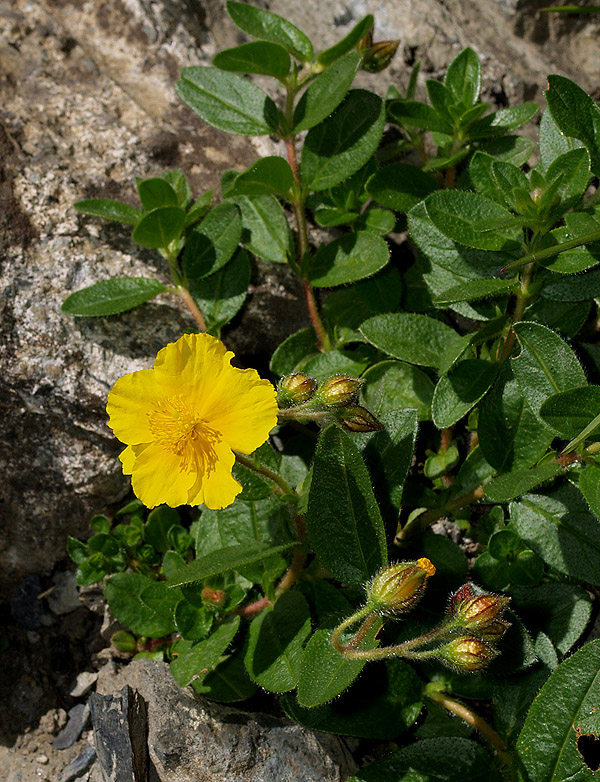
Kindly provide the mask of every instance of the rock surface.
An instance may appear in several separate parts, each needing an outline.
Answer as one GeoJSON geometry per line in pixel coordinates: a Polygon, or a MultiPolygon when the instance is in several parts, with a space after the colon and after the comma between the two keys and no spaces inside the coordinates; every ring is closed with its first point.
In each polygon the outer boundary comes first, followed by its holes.
{"type": "MultiPolygon", "coordinates": [[[[76,215],[72,202],[87,197],[121,197],[135,204],[134,175],[150,176],[178,166],[188,174],[195,195],[216,185],[224,168],[249,166],[258,151],[271,150],[269,140],[240,138],[212,130],[178,102],[172,87],[182,66],[207,62],[218,49],[244,40],[225,14],[223,0],[181,3],[176,0],[40,0],[7,0],[0,11],[0,144],[2,212],[0,216],[0,462],[4,479],[0,488],[0,590],[12,589],[25,575],[47,571],[63,556],[66,535],[86,536],[89,516],[122,499],[128,488],[114,457],[120,448],[105,426],[104,402],[107,390],[120,374],[149,366],[155,352],[194,323],[166,294],[134,312],[110,318],[73,320],[59,311],[66,294],[102,279],[120,275],[161,275],[164,270],[157,255],[134,247],[125,228],[76,215]]],[[[321,49],[343,35],[362,14],[376,12],[376,39],[399,38],[402,44],[391,69],[378,80],[361,73],[359,82],[383,92],[390,80],[405,85],[411,62],[423,60],[423,77],[438,76],[463,45],[473,45],[484,62],[484,97],[500,105],[540,98],[547,72],[558,71],[577,79],[586,90],[597,91],[600,66],[597,23],[594,18],[550,17],[534,10],[546,0],[481,2],[474,0],[378,0],[374,2],[263,0],[256,2],[300,25],[321,49]]],[[[305,324],[304,311],[293,282],[281,267],[261,268],[254,278],[254,294],[236,328],[226,337],[229,345],[245,354],[270,353],[283,335],[305,324]]]]}
{"type": "MultiPolygon", "coordinates": [[[[104,699],[103,704],[112,704],[112,713],[116,713],[124,697],[121,690],[128,685],[146,702],[148,717],[148,743],[151,769],[150,778],[162,782],[341,782],[357,769],[343,741],[334,736],[310,731],[288,721],[257,713],[249,713],[194,697],[192,691],[179,688],[173,679],[166,664],[140,659],[131,663],[115,676],[108,668],[101,670],[96,692],[108,696],[114,694],[113,701],[104,699]]],[[[99,717],[94,723],[96,733],[102,732],[103,721],[99,717]]],[[[101,702],[97,693],[94,698],[101,702]]]]}

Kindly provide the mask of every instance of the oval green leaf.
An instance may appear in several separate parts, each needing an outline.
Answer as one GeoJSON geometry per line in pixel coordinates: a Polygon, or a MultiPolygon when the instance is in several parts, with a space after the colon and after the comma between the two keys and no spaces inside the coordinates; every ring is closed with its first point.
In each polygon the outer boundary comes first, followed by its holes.
{"type": "Polygon", "coordinates": [[[261,74],[275,77],[280,80],[285,79],[289,73],[291,62],[289,54],[285,48],[275,43],[261,41],[247,43],[218,52],[213,59],[213,65],[222,70],[236,72],[261,74]]]}
{"type": "Polygon", "coordinates": [[[76,316],[94,317],[112,315],[127,311],[151,299],[167,289],[159,280],[148,278],[136,278],[126,277],[101,281],[89,287],[73,293],[64,302],[61,308],[63,312],[76,316]]]}
{"type": "Polygon", "coordinates": [[[311,259],[308,271],[308,277],[314,287],[332,287],[363,279],[374,274],[385,266],[389,259],[389,249],[384,239],[370,231],[361,231],[356,233],[346,234],[334,240],[328,244],[322,245],[311,259]]]}
{"type": "Polygon", "coordinates": [[[185,211],[177,206],[163,206],[155,209],[144,215],[134,229],[132,236],[133,240],[141,246],[153,249],[166,249],[172,241],[179,237],[185,225],[185,211]]]}

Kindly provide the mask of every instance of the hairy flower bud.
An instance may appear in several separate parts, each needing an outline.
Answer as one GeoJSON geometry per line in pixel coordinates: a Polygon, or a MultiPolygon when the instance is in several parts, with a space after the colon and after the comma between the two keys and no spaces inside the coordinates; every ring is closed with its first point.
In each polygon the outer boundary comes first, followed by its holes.
{"type": "Polygon", "coordinates": [[[475,672],[484,668],[496,657],[498,653],[490,644],[475,636],[467,636],[454,639],[437,650],[437,655],[441,661],[450,664],[450,666],[468,672],[475,672]]]}
{"type": "Polygon", "coordinates": [[[227,597],[226,593],[222,590],[208,587],[204,587],[201,592],[201,596],[202,600],[216,606],[222,605],[225,601],[227,597]]]}
{"type": "Polygon", "coordinates": [[[300,405],[312,399],[317,389],[317,381],[313,378],[303,373],[298,372],[282,377],[279,382],[277,389],[277,397],[278,403],[281,408],[287,408],[293,406],[300,405]]]}
{"type": "Polygon", "coordinates": [[[401,613],[410,609],[421,596],[425,588],[426,579],[434,575],[437,568],[426,558],[421,558],[416,561],[401,562],[387,567],[380,571],[367,586],[368,603],[372,606],[374,611],[390,615],[401,613]]]}
{"type": "Polygon", "coordinates": [[[364,382],[361,379],[340,374],[336,374],[323,381],[319,386],[315,400],[326,406],[333,407],[344,407],[356,402],[359,391],[364,382]]]}
{"type": "Polygon", "coordinates": [[[341,409],[338,422],[346,431],[363,433],[381,430],[385,427],[365,408],[358,405],[351,405],[341,409]]]}
{"type": "Polygon", "coordinates": [[[468,596],[461,600],[457,600],[455,595],[451,600],[451,608],[455,621],[467,629],[478,631],[489,626],[499,618],[510,601],[510,597],[486,594],[468,596]]]}
{"type": "Polygon", "coordinates": [[[512,624],[502,619],[497,619],[477,631],[479,636],[488,643],[492,644],[498,642],[502,637],[506,631],[512,624]]]}
{"type": "Polygon", "coordinates": [[[381,41],[374,44],[369,48],[364,51],[361,69],[371,73],[378,73],[388,67],[395,54],[399,44],[399,40],[390,40],[386,41],[381,41]]]}

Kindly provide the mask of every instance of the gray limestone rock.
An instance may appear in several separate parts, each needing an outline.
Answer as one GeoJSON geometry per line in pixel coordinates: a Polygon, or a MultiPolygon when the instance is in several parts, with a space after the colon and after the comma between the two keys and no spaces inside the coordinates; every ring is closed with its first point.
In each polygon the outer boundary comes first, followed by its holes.
{"type": "Polygon", "coordinates": [[[97,692],[109,695],[128,685],[148,704],[148,740],[151,775],[161,782],[342,782],[357,769],[343,741],[335,736],[310,731],[288,721],[256,713],[248,713],[194,696],[191,690],[183,690],[175,683],[166,664],[139,659],[128,665],[116,677],[107,669],[101,670],[97,685],[97,692]]]}

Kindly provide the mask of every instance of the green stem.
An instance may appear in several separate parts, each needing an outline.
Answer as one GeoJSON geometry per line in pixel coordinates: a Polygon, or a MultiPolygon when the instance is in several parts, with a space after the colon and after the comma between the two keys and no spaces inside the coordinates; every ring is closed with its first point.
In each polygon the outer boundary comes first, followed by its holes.
{"type": "Polygon", "coordinates": [[[581,236],[573,240],[561,243],[557,245],[533,252],[518,259],[506,265],[502,270],[504,272],[532,263],[538,262],[554,256],[566,250],[574,249],[580,246],[592,243],[600,240],[600,230],[581,236]]]}
{"type": "Polygon", "coordinates": [[[337,651],[346,656],[345,651],[349,649],[349,644],[341,644],[339,640],[343,632],[347,629],[361,620],[373,614],[372,606],[366,605],[346,619],[334,629],[330,639],[332,644],[337,651]]]}
{"type": "Polygon", "coordinates": [[[278,493],[289,498],[295,497],[295,491],[285,479],[277,472],[261,464],[255,464],[253,460],[238,452],[234,452],[236,461],[240,464],[258,474],[267,478],[276,484],[278,493]]]}
{"type": "Polygon", "coordinates": [[[202,313],[198,307],[195,301],[187,288],[180,284],[172,286],[168,286],[168,290],[179,297],[193,317],[198,326],[201,331],[206,331],[206,323],[202,313]]]}
{"type": "Polygon", "coordinates": [[[521,284],[516,294],[516,301],[511,324],[510,330],[506,338],[500,357],[500,363],[503,363],[511,354],[515,342],[516,336],[514,329],[514,325],[522,320],[526,309],[532,298],[530,291],[530,287],[533,277],[534,267],[534,263],[530,263],[524,268],[521,280],[521,284]]]}
{"type": "Polygon", "coordinates": [[[512,763],[512,757],[508,751],[508,747],[500,735],[480,716],[462,704],[454,700],[444,693],[440,692],[426,690],[426,696],[443,706],[445,709],[458,716],[482,735],[493,747],[499,758],[506,766],[510,767],[512,763]]]}

